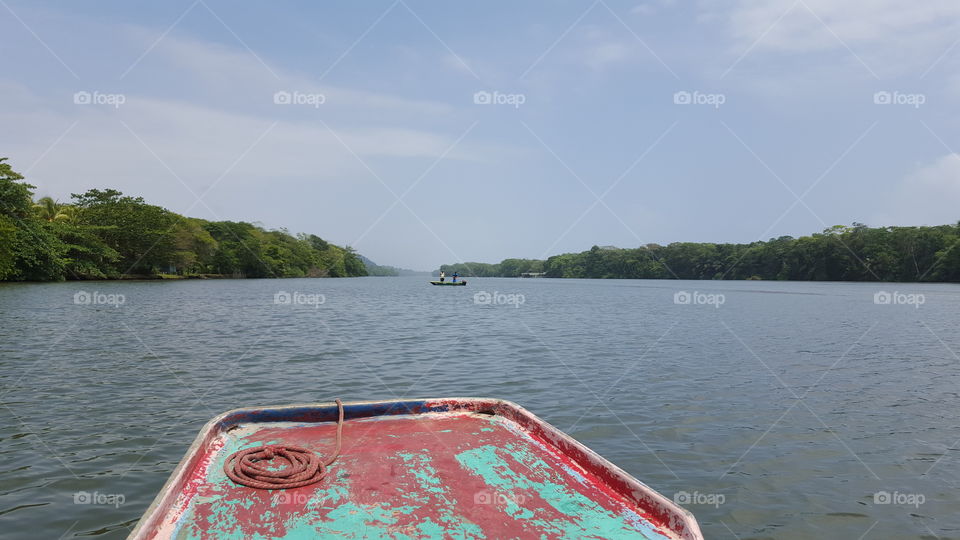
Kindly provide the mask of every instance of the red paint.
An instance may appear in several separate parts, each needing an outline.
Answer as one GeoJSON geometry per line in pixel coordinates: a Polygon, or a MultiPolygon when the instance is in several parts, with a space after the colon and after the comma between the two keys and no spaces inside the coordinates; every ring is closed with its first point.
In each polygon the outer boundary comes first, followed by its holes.
{"type": "MultiPolygon", "coordinates": [[[[459,516],[481,527],[487,538],[538,537],[545,533],[534,522],[512,519],[499,504],[479,504],[474,500],[490,490],[482,478],[466,471],[454,456],[464,451],[484,445],[521,447],[548,464],[551,477],[618,516],[629,508],[670,536],[694,539],[702,538],[693,517],[580,444],[516,405],[498,400],[474,399],[445,399],[404,406],[383,416],[372,415],[367,408],[347,406],[341,454],[328,476],[318,484],[279,491],[265,491],[237,485],[225,478],[222,468],[223,459],[237,449],[274,442],[304,447],[325,457],[334,447],[336,425],[329,419],[329,407],[313,410],[299,408],[264,410],[279,417],[289,410],[287,421],[305,422],[293,428],[268,422],[244,423],[265,411],[244,410],[226,414],[208,424],[134,532],[131,538],[162,538],[174,531],[169,526],[184,516],[189,516],[188,528],[201,535],[217,536],[204,528],[218,522],[214,510],[225,501],[241,501],[228,509],[236,516],[237,530],[228,531],[245,536],[283,537],[286,520],[307,515],[321,521],[338,505],[328,500],[324,508],[308,507],[313,495],[341,482],[349,488],[349,502],[366,507],[419,507],[411,514],[397,513],[391,530],[416,536],[416,528],[427,518],[442,524],[445,516],[459,516]],[[424,488],[415,473],[424,468],[406,462],[400,454],[411,454],[416,462],[424,455],[439,477],[443,495],[424,488]],[[583,476],[583,484],[563,470],[565,466],[583,476]],[[243,429],[224,433],[238,422],[243,429]],[[492,415],[503,417],[492,423],[492,415]]],[[[515,494],[524,498],[520,506],[536,510],[538,519],[570,520],[533,491],[515,494]]],[[[536,482],[538,473],[520,465],[504,452],[504,465],[536,482]]]]}

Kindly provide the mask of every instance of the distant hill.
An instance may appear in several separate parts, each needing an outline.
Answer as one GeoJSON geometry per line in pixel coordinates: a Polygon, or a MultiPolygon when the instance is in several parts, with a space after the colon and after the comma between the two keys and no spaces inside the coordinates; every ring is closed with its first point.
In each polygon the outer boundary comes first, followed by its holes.
{"type": "Polygon", "coordinates": [[[384,265],[379,265],[370,259],[362,255],[358,254],[359,257],[366,267],[369,276],[397,276],[420,275],[426,275],[430,272],[424,272],[384,265]]]}

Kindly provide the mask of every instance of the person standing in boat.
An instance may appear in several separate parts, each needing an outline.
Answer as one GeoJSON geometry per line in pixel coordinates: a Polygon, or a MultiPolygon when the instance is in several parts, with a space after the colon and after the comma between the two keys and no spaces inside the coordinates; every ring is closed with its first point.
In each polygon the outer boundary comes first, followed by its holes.
{"type": "Polygon", "coordinates": [[[445,272],[441,270],[440,273],[440,282],[444,282],[445,280],[445,272]]]}
{"type": "Polygon", "coordinates": [[[459,276],[458,272],[455,271],[452,276],[452,282],[456,283],[459,276]]]}

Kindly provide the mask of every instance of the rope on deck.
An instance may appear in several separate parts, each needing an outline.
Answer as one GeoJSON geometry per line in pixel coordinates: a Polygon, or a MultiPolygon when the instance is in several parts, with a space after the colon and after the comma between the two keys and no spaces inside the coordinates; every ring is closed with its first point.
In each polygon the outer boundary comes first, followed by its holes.
{"type": "Polygon", "coordinates": [[[225,461],[224,470],[228,477],[238,484],[257,489],[281,489],[301,487],[318,482],[324,478],[328,471],[327,467],[335,461],[340,454],[344,413],[341,399],[336,399],[339,413],[336,438],[336,450],[325,462],[314,452],[303,447],[284,445],[272,445],[250,448],[236,452],[225,461]]]}

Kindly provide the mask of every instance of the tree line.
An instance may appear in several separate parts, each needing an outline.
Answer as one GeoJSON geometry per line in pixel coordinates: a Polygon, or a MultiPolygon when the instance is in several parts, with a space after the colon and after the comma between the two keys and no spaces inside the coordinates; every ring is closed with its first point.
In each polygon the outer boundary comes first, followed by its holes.
{"type": "Polygon", "coordinates": [[[351,248],[334,245],[313,234],[292,235],[285,230],[267,230],[246,222],[214,221],[186,217],[113,189],[92,189],[80,194],[72,194],[70,203],[61,203],[49,197],[33,200],[35,186],[26,183],[4,158],[0,158],[0,281],[47,281],[69,279],[115,279],[127,277],[154,277],[167,275],[250,278],[285,277],[343,277],[368,275],[365,265],[351,248]]]}
{"type": "Polygon", "coordinates": [[[466,277],[516,277],[525,272],[544,272],[546,277],[563,278],[706,279],[747,279],[825,281],[955,282],[960,282],[960,224],[952,225],[908,227],[871,227],[858,223],[848,226],[838,225],[808,236],[797,238],[787,236],[747,244],[675,243],[664,246],[653,244],[627,249],[594,246],[588,251],[551,256],[547,260],[507,259],[498,264],[466,263],[443,265],[441,269],[449,274],[455,271],[466,277]]]}

